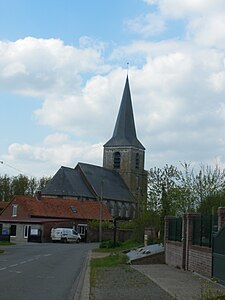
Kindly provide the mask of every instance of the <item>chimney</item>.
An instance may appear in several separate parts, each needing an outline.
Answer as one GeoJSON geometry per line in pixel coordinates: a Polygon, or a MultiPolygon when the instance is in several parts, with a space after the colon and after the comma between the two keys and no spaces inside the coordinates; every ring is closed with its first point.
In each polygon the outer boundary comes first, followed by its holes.
{"type": "Polygon", "coordinates": [[[37,200],[41,201],[40,200],[42,199],[41,190],[36,190],[34,194],[34,196],[36,199],[37,200]]]}

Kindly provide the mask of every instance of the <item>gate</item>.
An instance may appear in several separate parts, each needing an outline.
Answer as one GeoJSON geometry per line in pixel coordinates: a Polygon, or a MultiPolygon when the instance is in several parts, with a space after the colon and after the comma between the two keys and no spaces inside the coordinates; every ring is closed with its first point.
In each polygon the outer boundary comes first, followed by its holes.
{"type": "Polygon", "coordinates": [[[212,268],[212,277],[219,281],[221,284],[225,285],[225,225],[214,235],[213,240],[213,246],[212,268]]]}

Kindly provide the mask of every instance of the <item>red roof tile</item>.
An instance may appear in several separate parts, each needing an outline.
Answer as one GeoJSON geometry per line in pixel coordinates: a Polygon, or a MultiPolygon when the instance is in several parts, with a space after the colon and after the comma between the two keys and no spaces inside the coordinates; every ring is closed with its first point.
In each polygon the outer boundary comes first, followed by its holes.
{"type": "Polygon", "coordinates": [[[4,209],[9,203],[10,202],[6,202],[0,201],[0,210],[4,209]]]}
{"type": "MultiPolygon", "coordinates": [[[[31,217],[65,218],[76,219],[88,219],[86,220],[99,219],[100,217],[100,202],[95,201],[91,200],[80,200],[72,198],[56,198],[42,197],[40,201],[36,198],[31,196],[15,196],[8,207],[4,210],[0,217],[0,220],[7,219],[13,219],[15,220],[23,218],[25,219],[31,217]],[[12,205],[17,205],[17,217],[12,217],[12,205]]],[[[106,205],[102,203],[102,216],[103,220],[113,220],[106,205]]]]}

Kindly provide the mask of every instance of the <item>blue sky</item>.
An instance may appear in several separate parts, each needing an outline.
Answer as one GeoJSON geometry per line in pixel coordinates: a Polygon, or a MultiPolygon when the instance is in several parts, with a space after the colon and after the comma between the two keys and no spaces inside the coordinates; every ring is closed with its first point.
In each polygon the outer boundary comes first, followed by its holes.
{"type": "Polygon", "coordinates": [[[191,162],[195,168],[201,165],[217,165],[221,168],[225,168],[225,31],[224,27],[225,9],[223,0],[117,0],[111,1],[95,0],[72,1],[48,0],[32,1],[16,0],[6,1],[0,0],[0,90],[1,112],[0,124],[1,128],[0,161],[0,174],[18,175],[18,169],[27,175],[38,176],[53,175],[63,165],[74,167],[79,161],[102,165],[102,146],[112,135],[127,73],[127,62],[129,62],[129,77],[138,137],[146,148],[146,169],[172,164],[179,166],[181,161],[191,162]]]}
{"type": "Polygon", "coordinates": [[[78,1],[68,0],[64,1],[60,0],[21,1],[15,0],[11,1],[1,1],[0,7],[1,9],[1,38],[4,39],[16,40],[28,36],[32,36],[38,38],[60,38],[67,44],[76,44],[80,36],[90,36],[95,39],[100,39],[109,42],[125,42],[128,40],[126,32],[120,29],[124,19],[134,17],[138,14],[145,12],[146,4],[137,0],[109,1],[100,0],[92,1],[88,0],[78,1]]]}

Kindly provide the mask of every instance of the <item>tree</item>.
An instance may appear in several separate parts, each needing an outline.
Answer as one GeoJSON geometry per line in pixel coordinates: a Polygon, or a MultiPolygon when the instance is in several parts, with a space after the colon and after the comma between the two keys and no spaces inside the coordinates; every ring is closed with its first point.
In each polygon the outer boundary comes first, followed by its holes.
{"type": "Polygon", "coordinates": [[[217,195],[223,194],[225,189],[225,170],[220,170],[218,166],[216,166],[213,170],[213,168],[209,166],[203,167],[205,166],[201,166],[200,172],[196,175],[195,179],[195,183],[194,185],[196,193],[196,196],[198,199],[197,207],[201,207],[206,200],[210,197],[212,197],[215,199],[219,196],[217,195]]]}
{"type": "Polygon", "coordinates": [[[12,184],[11,182],[12,189],[12,193],[15,195],[24,195],[28,194],[28,189],[29,181],[28,177],[20,174],[19,176],[15,177],[12,178],[12,184]]]}
{"type": "Polygon", "coordinates": [[[38,182],[38,189],[40,189],[40,190],[44,188],[51,179],[50,175],[49,177],[45,177],[45,176],[41,178],[40,178],[38,182]]]}
{"type": "Polygon", "coordinates": [[[11,181],[12,181],[10,177],[6,175],[2,176],[4,177],[0,176],[0,200],[5,201],[9,201],[10,197],[10,195],[12,195],[11,185],[11,181]]]}
{"type": "Polygon", "coordinates": [[[28,177],[21,174],[20,175],[12,177],[7,176],[9,175],[0,176],[0,200],[3,201],[10,201],[13,195],[29,195],[33,196],[36,190],[40,190],[43,189],[51,178],[52,177],[43,177],[39,179],[38,179],[34,177],[28,178],[28,177]]]}
{"type": "Polygon", "coordinates": [[[178,191],[177,186],[178,188],[178,183],[181,175],[177,168],[171,165],[171,166],[166,165],[163,169],[156,168],[150,169],[148,176],[148,208],[153,210],[163,212],[167,211],[167,215],[174,212],[174,206],[177,201],[178,191]]]}
{"type": "Polygon", "coordinates": [[[225,207],[225,191],[221,191],[220,193],[214,193],[216,194],[206,196],[206,198],[201,202],[199,207],[198,208],[198,212],[200,212],[202,214],[215,214],[219,206],[220,207],[225,207]]]}
{"type": "Polygon", "coordinates": [[[204,206],[216,206],[222,194],[225,193],[225,170],[221,171],[217,165],[215,168],[208,166],[205,167],[202,165],[196,174],[190,163],[185,162],[181,164],[183,170],[179,170],[175,167],[166,165],[163,169],[156,168],[150,169],[148,176],[148,209],[159,211],[164,215],[180,215],[186,212],[191,212],[203,209],[205,200],[207,202],[204,206]],[[213,198],[215,202],[215,205],[213,203],[213,198]],[[211,196],[211,201],[208,200],[211,196]]]}

